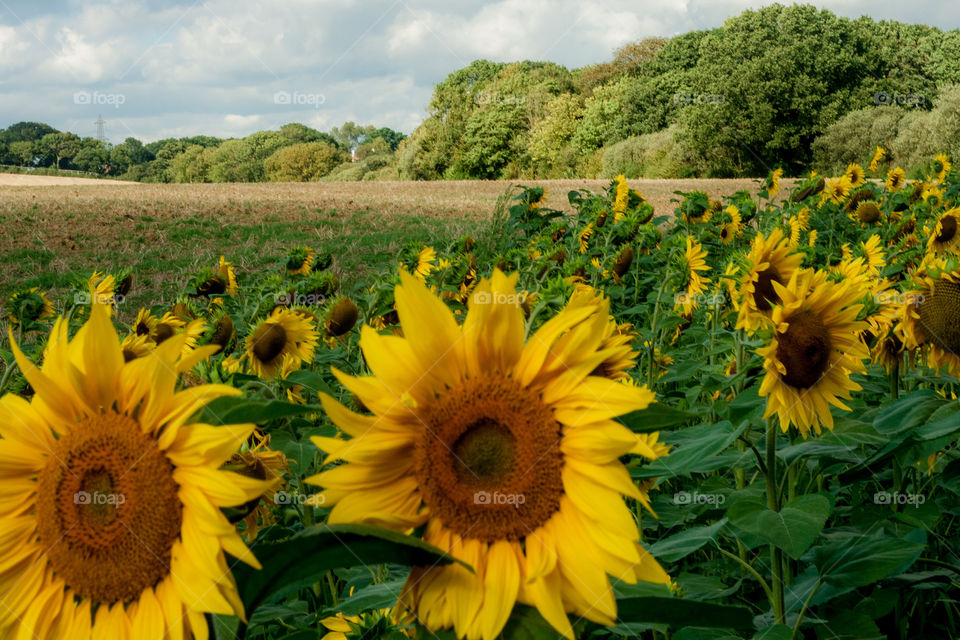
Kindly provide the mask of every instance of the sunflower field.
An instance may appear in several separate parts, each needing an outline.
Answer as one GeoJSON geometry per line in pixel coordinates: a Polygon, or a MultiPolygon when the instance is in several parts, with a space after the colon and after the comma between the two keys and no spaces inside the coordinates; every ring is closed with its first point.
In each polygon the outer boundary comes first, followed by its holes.
{"type": "Polygon", "coordinates": [[[788,184],[778,169],[761,182],[758,194],[677,193],[673,211],[658,211],[620,175],[605,192],[552,193],[520,186],[502,198],[485,232],[440,246],[409,245],[375,277],[345,285],[335,257],[307,246],[292,247],[271,272],[245,272],[225,257],[189,279],[173,307],[144,308],[122,321],[119,303],[136,283],[135,272],[94,273],[65,297],[29,287],[7,299],[9,340],[0,353],[0,638],[507,639],[811,639],[960,637],[960,524],[960,400],[960,174],[940,155],[915,179],[883,163],[883,148],[837,177],[810,174],[788,184]]]}

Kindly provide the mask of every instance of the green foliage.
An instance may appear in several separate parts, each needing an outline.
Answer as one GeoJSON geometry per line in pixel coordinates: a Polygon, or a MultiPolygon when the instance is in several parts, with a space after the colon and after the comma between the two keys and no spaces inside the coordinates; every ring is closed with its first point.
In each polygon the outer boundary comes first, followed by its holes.
{"type": "Polygon", "coordinates": [[[344,159],[344,155],[340,150],[326,142],[304,142],[280,148],[267,158],[264,164],[264,171],[267,179],[274,182],[281,181],[314,181],[327,174],[344,159]]]}

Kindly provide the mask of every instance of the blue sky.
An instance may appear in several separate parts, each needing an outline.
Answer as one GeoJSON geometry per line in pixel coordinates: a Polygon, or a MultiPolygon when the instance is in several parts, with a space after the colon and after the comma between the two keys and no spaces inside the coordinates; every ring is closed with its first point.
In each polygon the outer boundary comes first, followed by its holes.
{"type": "MultiPolygon", "coordinates": [[[[717,27],[729,16],[770,3],[745,0],[501,0],[486,2],[451,0],[0,0],[0,127],[21,120],[37,120],[83,135],[94,135],[98,113],[106,122],[107,138],[116,143],[131,135],[145,141],[198,134],[237,136],[298,121],[325,131],[348,120],[411,132],[424,117],[433,85],[477,57],[500,61],[549,60],[573,68],[608,60],[617,46],[649,36],[670,36],[690,30],[717,27]]],[[[938,0],[831,0],[811,3],[844,16],[921,22],[945,29],[960,28],[960,4],[938,0]]]]}

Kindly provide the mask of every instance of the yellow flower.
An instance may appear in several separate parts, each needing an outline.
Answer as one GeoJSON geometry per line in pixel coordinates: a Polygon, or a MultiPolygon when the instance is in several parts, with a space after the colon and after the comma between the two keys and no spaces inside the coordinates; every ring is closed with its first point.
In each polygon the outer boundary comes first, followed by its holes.
{"type": "Polygon", "coordinates": [[[960,206],[949,210],[943,214],[937,222],[927,242],[927,250],[937,255],[948,253],[957,253],[960,246],[960,233],[958,233],[958,225],[960,225],[960,206]]]}
{"type": "Polygon", "coordinates": [[[52,317],[55,313],[52,304],[44,292],[39,291],[39,287],[33,287],[28,289],[15,292],[8,300],[8,318],[13,326],[31,325],[44,319],[52,317]]]}
{"type": "Polygon", "coordinates": [[[851,188],[856,188],[864,184],[866,180],[863,168],[858,164],[852,163],[848,165],[844,175],[849,183],[851,188]]]}
{"type": "Polygon", "coordinates": [[[771,199],[780,191],[781,185],[781,179],[784,172],[783,168],[778,168],[772,172],[769,179],[768,195],[771,199]]]}
{"type": "Polygon", "coordinates": [[[960,376],[960,327],[957,322],[960,312],[960,268],[939,257],[924,263],[916,274],[919,287],[903,295],[900,319],[897,329],[904,337],[907,348],[914,349],[921,347],[928,351],[927,360],[928,365],[938,371],[944,367],[955,376],[960,376]]]}
{"type": "Polygon", "coordinates": [[[653,460],[657,454],[640,438],[613,418],[648,406],[655,398],[650,390],[590,375],[606,355],[600,348],[609,319],[609,301],[584,291],[526,340],[523,313],[515,292],[517,276],[496,271],[477,285],[462,327],[448,308],[413,277],[403,272],[394,297],[405,337],[382,336],[365,327],[359,341],[372,376],[355,378],[334,369],[334,374],[374,415],[355,414],[325,393],[320,398],[328,415],[350,440],[315,436],[311,441],[341,464],[307,480],[322,487],[330,524],[352,522],[376,524],[403,531],[422,527],[424,540],[469,563],[474,573],[456,564],[414,568],[401,595],[401,606],[413,613],[431,630],[453,627],[459,637],[493,639],[501,632],[516,602],[532,605],[560,634],[574,638],[567,612],[607,625],[616,622],[616,603],[607,575],[632,583],[641,580],[667,584],[669,577],[639,543],[639,530],[621,494],[647,504],[648,498],[628,477],[619,457],[633,452],[653,460]]]}
{"type": "Polygon", "coordinates": [[[593,224],[591,221],[582,231],[579,236],[579,252],[582,254],[587,252],[588,248],[588,242],[593,233],[593,224]]]}
{"type": "Polygon", "coordinates": [[[293,248],[288,256],[286,266],[287,270],[290,275],[307,275],[311,274],[315,253],[311,247],[298,246],[293,248]]]}
{"type": "Polygon", "coordinates": [[[436,268],[435,263],[437,255],[435,250],[431,247],[425,245],[419,252],[416,265],[413,271],[414,276],[418,278],[421,282],[425,282],[427,276],[436,268]]]}
{"type": "Polygon", "coordinates": [[[849,195],[850,191],[853,186],[848,175],[844,175],[836,178],[827,178],[824,190],[821,194],[821,201],[830,200],[837,204],[841,204],[845,198],[849,195]]]}
{"type": "Polygon", "coordinates": [[[780,302],[775,284],[782,285],[789,281],[793,274],[799,267],[803,259],[801,254],[792,252],[792,248],[780,229],[774,229],[766,238],[761,232],[755,238],[750,252],[747,257],[747,268],[742,276],[739,294],[740,306],[736,328],[746,330],[751,333],[769,322],[772,306],[780,302]]]}
{"type": "Polygon", "coordinates": [[[815,247],[818,233],[816,229],[810,231],[808,243],[808,246],[815,247]]]}
{"type": "Polygon", "coordinates": [[[299,314],[288,309],[277,307],[266,320],[261,321],[246,339],[244,356],[249,372],[262,378],[273,378],[280,372],[286,358],[290,358],[290,367],[299,368],[303,362],[308,363],[312,361],[318,337],[317,332],[311,322],[299,314]]]}
{"type": "Polygon", "coordinates": [[[896,167],[888,172],[885,184],[888,190],[892,192],[895,192],[902,188],[906,182],[906,176],[905,172],[902,168],[896,167]]]}
{"type": "Polygon", "coordinates": [[[945,154],[940,154],[935,157],[933,164],[934,178],[936,182],[941,183],[943,182],[946,176],[951,170],[952,166],[947,155],[945,154]]]}
{"type": "Polygon", "coordinates": [[[685,253],[682,260],[683,267],[682,271],[681,290],[676,296],[674,309],[682,309],[683,315],[690,315],[693,309],[698,308],[698,297],[706,291],[711,279],[700,276],[700,272],[709,271],[710,267],[706,262],[707,252],[693,237],[687,236],[685,253]]]}
{"type": "Polygon", "coordinates": [[[616,190],[614,206],[614,223],[618,222],[624,217],[628,204],[630,191],[624,175],[621,174],[616,177],[616,190]]]}
{"type": "Polygon", "coordinates": [[[869,164],[868,169],[872,172],[877,171],[879,164],[886,155],[886,150],[877,145],[875,153],[869,164]]]}
{"type": "Polygon", "coordinates": [[[232,387],[208,384],[176,392],[177,375],[214,351],[203,347],[182,358],[184,336],[174,336],[147,356],[125,362],[107,307],[94,303],[87,321],[71,341],[65,319],[56,321],[39,369],[13,344],[17,363],[36,393],[31,403],[11,394],[0,399],[0,459],[6,499],[0,502],[0,528],[4,533],[0,582],[6,595],[0,617],[0,637],[113,638],[208,637],[205,612],[246,617],[223,551],[258,569],[258,562],[220,510],[255,498],[263,488],[262,482],[218,469],[255,428],[252,424],[218,427],[189,423],[187,419],[215,398],[241,393],[232,387]]]}
{"type": "Polygon", "coordinates": [[[757,353],[763,357],[765,374],[758,394],[768,400],[763,418],[778,416],[781,429],[786,432],[791,424],[796,425],[805,439],[812,429],[819,436],[822,426],[833,429],[830,405],[849,410],[841,400],[850,398],[850,392],[861,388],[849,378],[851,373],[865,371],[862,360],[869,354],[859,339],[859,332],[867,327],[866,323],[856,321],[860,305],[847,306],[851,297],[858,297],[847,282],[835,283],[828,280],[824,271],[797,270],[786,285],[774,284],[780,302],[774,306],[771,317],[775,331],[768,346],[758,349],[757,353]]]}
{"type": "Polygon", "coordinates": [[[233,297],[237,295],[239,290],[236,278],[236,273],[235,269],[230,262],[226,262],[222,254],[219,259],[217,273],[220,278],[226,283],[226,292],[229,296],[233,297]]]}
{"type": "Polygon", "coordinates": [[[724,210],[730,216],[730,221],[722,226],[720,232],[721,241],[725,244],[729,244],[742,233],[742,218],[739,210],[735,205],[730,205],[724,210]]]}

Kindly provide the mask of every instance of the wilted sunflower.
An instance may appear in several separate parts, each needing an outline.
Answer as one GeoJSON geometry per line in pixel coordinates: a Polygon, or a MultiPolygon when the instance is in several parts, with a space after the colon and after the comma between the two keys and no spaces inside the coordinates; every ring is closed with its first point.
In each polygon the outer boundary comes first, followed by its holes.
{"type": "Polygon", "coordinates": [[[943,182],[946,176],[951,170],[952,166],[947,155],[945,154],[940,154],[935,157],[932,167],[935,181],[939,183],[943,182]]]}
{"type": "Polygon", "coordinates": [[[698,297],[706,291],[710,279],[701,276],[699,272],[705,272],[712,268],[706,263],[707,251],[692,237],[687,235],[685,252],[681,260],[680,276],[681,290],[676,297],[674,309],[682,309],[683,314],[689,316],[698,305],[698,297]]]}
{"type": "Polygon", "coordinates": [[[903,295],[900,323],[897,328],[905,337],[906,346],[911,349],[922,347],[929,349],[927,360],[928,365],[937,370],[945,367],[955,376],[960,376],[960,324],[957,320],[960,316],[960,265],[955,258],[948,262],[942,258],[924,263],[916,275],[919,287],[903,295]]]}
{"type": "Polygon", "coordinates": [[[877,145],[875,153],[869,164],[868,169],[872,172],[877,171],[879,164],[886,155],[886,150],[877,145]]]}
{"type": "Polygon", "coordinates": [[[766,238],[761,232],[754,239],[742,277],[738,297],[740,305],[736,328],[754,332],[769,320],[772,306],[780,302],[774,283],[782,285],[788,282],[803,260],[802,254],[792,252],[792,248],[780,229],[774,229],[766,238]]]}
{"type": "Polygon", "coordinates": [[[859,164],[851,163],[848,166],[844,174],[850,184],[850,188],[856,188],[864,184],[866,180],[864,170],[859,164]]]}
{"type": "Polygon", "coordinates": [[[760,397],[768,397],[764,418],[778,415],[781,429],[786,432],[791,424],[795,425],[805,439],[812,430],[819,435],[822,427],[834,428],[830,405],[849,410],[840,399],[850,399],[850,392],[862,388],[850,379],[851,372],[864,372],[863,361],[869,354],[857,335],[868,326],[856,320],[860,305],[848,305],[851,298],[856,296],[847,282],[835,283],[828,280],[824,271],[796,270],[786,285],[774,284],[780,302],[773,307],[772,316],[774,332],[769,345],[756,351],[764,358],[765,375],[759,391],[760,397]]]}
{"type": "Polygon", "coordinates": [[[373,412],[372,416],[357,415],[324,393],[320,397],[327,414],[351,439],[315,437],[311,440],[332,459],[346,462],[307,480],[322,487],[330,523],[362,522],[403,530],[423,527],[423,539],[471,565],[474,573],[456,564],[414,568],[401,595],[401,604],[431,629],[454,627],[458,637],[493,639],[501,632],[517,601],[534,606],[556,630],[573,639],[567,611],[605,625],[614,623],[617,604],[607,575],[632,583],[641,580],[665,584],[670,579],[639,542],[639,530],[621,495],[646,503],[648,497],[631,481],[619,458],[632,452],[653,459],[658,454],[643,440],[612,418],[647,407],[655,397],[651,391],[589,374],[609,355],[600,349],[609,317],[609,301],[583,294],[526,340],[523,316],[515,289],[517,276],[496,271],[478,284],[462,327],[448,308],[413,277],[403,272],[395,297],[405,337],[383,336],[365,326],[359,343],[373,376],[355,378],[333,369],[339,380],[373,412]]]}
{"type": "Polygon", "coordinates": [[[299,246],[292,248],[288,254],[285,266],[289,275],[309,275],[312,270],[315,252],[311,247],[299,246]]]}
{"type": "Polygon", "coordinates": [[[17,291],[9,297],[7,305],[8,317],[11,325],[24,327],[28,329],[39,322],[54,315],[54,309],[45,292],[41,292],[37,286],[28,289],[17,291]]]}
{"type": "Polygon", "coordinates": [[[0,399],[0,467],[3,471],[5,499],[0,504],[0,528],[5,532],[1,544],[0,586],[6,595],[0,618],[0,636],[7,638],[158,638],[207,637],[206,613],[245,616],[224,552],[258,569],[259,564],[220,510],[258,496],[263,483],[218,468],[255,428],[252,424],[217,427],[186,422],[188,418],[212,400],[240,392],[228,386],[206,385],[176,392],[177,376],[213,350],[201,349],[182,359],[182,336],[174,337],[151,354],[125,363],[107,308],[95,303],[83,328],[69,341],[65,319],[55,323],[39,369],[13,344],[14,356],[36,394],[31,403],[11,394],[0,399]]]}
{"type": "Polygon", "coordinates": [[[892,192],[896,192],[902,188],[906,182],[906,176],[905,171],[901,168],[897,167],[888,172],[885,184],[888,190],[892,192]]]}
{"type": "Polygon", "coordinates": [[[249,372],[262,378],[274,378],[281,369],[285,357],[289,355],[298,368],[303,362],[310,363],[313,358],[318,335],[313,325],[300,315],[288,309],[278,307],[265,319],[259,323],[246,339],[244,356],[249,372]]]}
{"type": "Polygon", "coordinates": [[[927,250],[937,255],[948,253],[957,253],[960,246],[960,229],[957,228],[960,223],[960,208],[953,208],[943,214],[937,222],[935,227],[928,240],[927,245],[927,250]]]}

